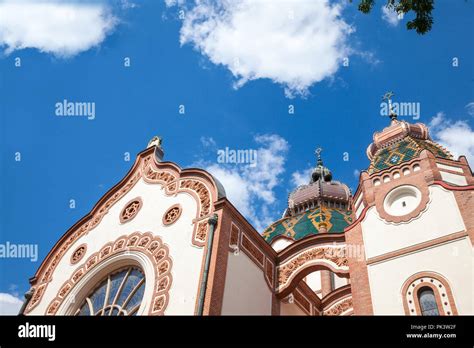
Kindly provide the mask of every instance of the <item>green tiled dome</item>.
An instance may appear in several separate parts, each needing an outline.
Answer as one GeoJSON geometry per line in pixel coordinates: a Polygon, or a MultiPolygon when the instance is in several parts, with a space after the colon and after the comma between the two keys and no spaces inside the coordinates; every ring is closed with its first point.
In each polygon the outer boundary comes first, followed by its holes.
{"type": "Polygon", "coordinates": [[[321,157],[321,150],[320,148],[315,151],[318,157],[317,165],[313,170],[308,184],[299,186],[289,194],[288,201],[288,205],[283,218],[271,224],[263,233],[264,239],[270,244],[276,237],[281,236],[297,241],[308,236],[320,233],[343,233],[345,228],[352,222],[352,212],[350,211],[351,201],[351,196],[350,189],[344,184],[338,181],[333,181],[330,169],[324,166],[321,157]]]}
{"type": "Polygon", "coordinates": [[[371,174],[411,160],[419,156],[421,152],[426,149],[438,157],[445,158],[450,158],[451,156],[449,152],[437,144],[429,140],[424,140],[414,139],[407,135],[404,139],[389,146],[381,149],[376,152],[371,161],[368,171],[371,174]]]}
{"type": "Polygon", "coordinates": [[[373,136],[373,141],[369,146],[367,150],[367,156],[372,161],[368,169],[369,174],[375,173],[411,160],[418,157],[423,150],[427,150],[437,157],[446,158],[452,158],[451,154],[441,146],[430,139],[428,127],[424,124],[420,123],[412,124],[405,121],[398,120],[395,114],[392,114],[390,125],[379,132],[375,132],[373,136]]]}
{"type": "Polygon", "coordinates": [[[308,210],[298,215],[286,217],[275,222],[266,229],[263,233],[264,239],[269,243],[271,243],[273,239],[279,236],[283,236],[295,240],[299,240],[310,235],[319,234],[322,226],[324,226],[327,233],[343,233],[345,228],[352,223],[351,211],[335,208],[323,207],[319,207],[314,209],[308,210]]]}

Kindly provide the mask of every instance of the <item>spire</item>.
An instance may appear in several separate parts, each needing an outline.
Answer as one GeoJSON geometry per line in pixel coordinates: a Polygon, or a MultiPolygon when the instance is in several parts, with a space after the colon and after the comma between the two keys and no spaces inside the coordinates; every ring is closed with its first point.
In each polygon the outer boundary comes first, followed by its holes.
{"type": "Polygon", "coordinates": [[[321,156],[322,148],[318,147],[315,151],[315,153],[317,157],[317,164],[312,173],[310,183],[313,183],[319,180],[327,181],[331,181],[332,179],[332,174],[330,170],[326,167],[323,164],[322,158],[321,156]]]}
{"type": "Polygon", "coordinates": [[[322,149],[323,148],[319,147],[315,150],[315,153],[317,157],[317,165],[323,165],[322,159],[321,156],[322,149]]]}
{"type": "Polygon", "coordinates": [[[373,135],[373,141],[367,148],[367,155],[371,162],[367,172],[370,174],[382,171],[409,161],[421,155],[422,151],[426,150],[432,153],[436,157],[451,159],[452,157],[451,153],[439,144],[435,142],[430,138],[428,128],[425,124],[421,123],[412,124],[403,120],[397,120],[397,115],[395,111],[398,107],[393,107],[392,102],[393,92],[389,91],[382,96],[382,100],[388,104],[388,108],[391,124],[373,135]]]}
{"type": "Polygon", "coordinates": [[[394,94],[392,91],[388,91],[390,92],[386,92],[382,97],[382,100],[386,101],[388,103],[389,111],[389,116],[393,124],[397,119],[397,115],[393,110],[392,106],[392,102],[391,98],[395,95],[394,94]]]}

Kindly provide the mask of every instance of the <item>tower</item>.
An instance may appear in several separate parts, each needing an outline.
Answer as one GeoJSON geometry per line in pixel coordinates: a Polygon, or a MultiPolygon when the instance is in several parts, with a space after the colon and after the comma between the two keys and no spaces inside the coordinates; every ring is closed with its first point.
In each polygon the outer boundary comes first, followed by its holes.
{"type": "Polygon", "coordinates": [[[354,196],[354,223],[345,231],[348,250],[357,245],[363,245],[364,255],[355,255],[348,257],[354,309],[354,314],[456,315],[455,314],[473,314],[473,267],[472,244],[474,240],[474,178],[464,155],[455,160],[450,152],[432,140],[426,125],[420,123],[414,124],[399,120],[392,111],[390,126],[373,134],[373,141],[366,150],[371,165],[361,173],[357,191],[354,196]]]}

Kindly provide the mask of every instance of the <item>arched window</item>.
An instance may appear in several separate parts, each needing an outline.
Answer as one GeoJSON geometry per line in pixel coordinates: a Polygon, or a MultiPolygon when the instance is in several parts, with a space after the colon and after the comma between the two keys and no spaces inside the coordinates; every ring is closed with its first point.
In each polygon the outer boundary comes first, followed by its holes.
{"type": "Polygon", "coordinates": [[[421,315],[426,316],[436,316],[440,315],[439,312],[434,292],[433,291],[430,287],[423,287],[418,290],[418,297],[420,306],[421,314],[421,315]]]}
{"type": "Polygon", "coordinates": [[[143,272],[136,267],[127,267],[110,274],[97,285],[91,293],[85,298],[75,314],[81,316],[87,316],[91,315],[102,316],[125,316],[136,315],[143,298],[145,287],[145,278],[143,272]]]}
{"type": "Polygon", "coordinates": [[[451,288],[447,279],[440,274],[433,272],[422,271],[410,276],[405,282],[402,288],[402,293],[404,310],[407,315],[457,315],[458,313],[451,288]]]}

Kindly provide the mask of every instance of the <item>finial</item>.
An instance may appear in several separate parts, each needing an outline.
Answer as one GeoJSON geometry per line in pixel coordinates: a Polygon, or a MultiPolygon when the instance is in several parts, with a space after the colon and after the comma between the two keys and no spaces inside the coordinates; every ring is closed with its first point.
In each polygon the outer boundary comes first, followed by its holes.
{"type": "Polygon", "coordinates": [[[394,95],[394,93],[392,91],[388,91],[390,92],[386,92],[382,97],[382,100],[386,101],[388,103],[389,111],[389,116],[393,123],[397,118],[397,114],[393,111],[392,105],[392,101],[391,99],[394,95]]]}
{"type": "Polygon", "coordinates": [[[149,142],[147,148],[149,148],[153,146],[156,146],[161,149],[162,147],[162,137],[158,136],[154,136],[149,142]]]}
{"type": "Polygon", "coordinates": [[[331,171],[327,168],[323,166],[323,162],[321,156],[322,149],[323,148],[319,147],[315,150],[315,154],[317,155],[317,165],[314,169],[311,175],[311,183],[315,182],[319,180],[330,181],[332,180],[332,176],[331,171]]]}
{"type": "Polygon", "coordinates": [[[321,156],[321,153],[323,149],[321,147],[317,147],[319,148],[316,148],[315,153],[317,157],[317,163],[318,165],[322,165],[323,164],[321,156]]]}

